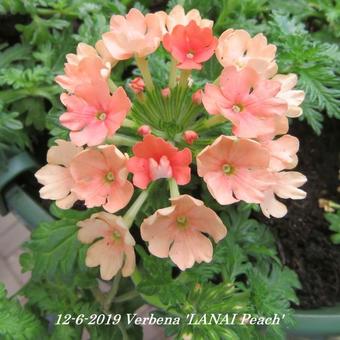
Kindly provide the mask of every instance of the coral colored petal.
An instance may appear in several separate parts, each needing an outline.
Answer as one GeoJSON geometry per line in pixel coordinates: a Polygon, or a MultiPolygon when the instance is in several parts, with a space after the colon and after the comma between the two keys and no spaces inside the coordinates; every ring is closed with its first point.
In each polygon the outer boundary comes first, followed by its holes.
{"type": "Polygon", "coordinates": [[[111,188],[110,192],[107,199],[107,203],[103,205],[103,208],[108,211],[108,212],[113,213],[123,208],[127,205],[131,198],[134,190],[132,185],[130,182],[126,181],[124,185],[112,185],[111,188]]]}
{"type": "Polygon", "coordinates": [[[96,239],[100,237],[104,237],[107,232],[108,232],[109,228],[108,224],[103,221],[99,219],[94,219],[90,218],[83,221],[77,222],[77,226],[81,228],[78,232],[78,238],[80,242],[88,244],[93,242],[96,239]]]}

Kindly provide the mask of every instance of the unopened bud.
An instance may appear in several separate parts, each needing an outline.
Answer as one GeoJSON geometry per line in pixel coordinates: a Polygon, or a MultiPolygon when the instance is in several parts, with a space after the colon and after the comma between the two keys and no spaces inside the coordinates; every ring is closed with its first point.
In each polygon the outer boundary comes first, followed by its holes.
{"type": "Polygon", "coordinates": [[[188,130],[183,133],[183,139],[187,142],[185,143],[192,144],[193,144],[193,142],[197,140],[199,136],[196,132],[191,130],[188,130]]]}
{"type": "Polygon", "coordinates": [[[143,125],[139,127],[137,131],[140,136],[144,136],[149,134],[151,133],[151,129],[150,126],[146,125],[143,125]]]}
{"type": "Polygon", "coordinates": [[[202,97],[203,93],[201,89],[197,90],[192,96],[192,100],[195,104],[200,105],[202,102],[202,97]]]}
{"type": "Polygon", "coordinates": [[[145,84],[142,78],[140,77],[136,77],[129,83],[129,87],[132,89],[135,94],[138,94],[144,91],[145,84]]]}
{"type": "Polygon", "coordinates": [[[171,91],[169,91],[171,90],[167,87],[163,89],[162,88],[161,93],[163,97],[168,97],[169,96],[171,91]]]}

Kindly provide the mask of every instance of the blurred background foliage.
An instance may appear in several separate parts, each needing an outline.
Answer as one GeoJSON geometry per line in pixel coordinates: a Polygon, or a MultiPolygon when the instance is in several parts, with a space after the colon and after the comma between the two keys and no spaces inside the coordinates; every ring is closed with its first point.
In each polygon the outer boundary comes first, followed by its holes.
{"type": "MultiPolygon", "coordinates": [[[[0,4],[0,13],[2,25],[0,35],[0,157],[4,157],[6,151],[27,148],[32,148],[46,138],[48,129],[53,136],[66,138],[67,132],[59,126],[58,118],[62,110],[58,98],[61,90],[53,81],[55,76],[62,73],[66,53],[74,52],[78,42],[95,43],[103,32],[108,30],[108,22],[112,14],[123,14],[131,7],[136,7],[144,12],[170,9],[179,2],[187,9],[198,8],[203,16],[214,20],[216,35],[229,28],[244,28],[252,34],[263,32],[268,38],[269,42],[278,45],[277,59],[281,73],[296,72],[299,76],[298,87],[306,91],[306,99],[303,105],[304,111],[302,118],[312,127],[316,134],[321,134],[324,115],[340,119],[339,63],[340,55],[337,43],[340,36],[340,2],[329,0],[289,0],[285,1],[273,0],[181,0],[159,1],[143,0],[136,2],[129,0],[2,0],[0,4]]],[[[113,71],[113,78],[119,83],[129,76],[129,62],[123,62],[113,71]]],[[[164,61],[154,58],[152,65],[156,74],[165,67],[164,61]]],[[[214,75],[211,71],[217,68],[211,62],[204,74],[210,81],[214,75]]]]}

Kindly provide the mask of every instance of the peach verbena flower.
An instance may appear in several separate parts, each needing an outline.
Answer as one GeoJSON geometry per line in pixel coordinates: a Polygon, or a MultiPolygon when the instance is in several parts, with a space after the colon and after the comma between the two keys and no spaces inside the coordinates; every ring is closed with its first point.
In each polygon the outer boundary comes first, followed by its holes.
{"type": "Polygon", "coordinates": [[[281,116],[285,114],[288,108],[286,100],[276,97],[280,90],[280,83],[273,80],[262,79],[254,69],[247,67],[239,71],[233,66],[231,66],[224,69],[220,77],[219,86],[212,84],[206,84],[202,100],[205,108],[211,114],[221,114],[232,122],[233,126],[233,134],[240,137],[249,138],[255,138],[261,135],[274,132],[275,128],[275,120],[277,116],[281,116]]]}
{"type": "Polygon", "coordinates": [[[215,242],[218,242],[226,236],[227,230],[223,223],[213,210],[205,206],[203,202],[188,195],[182,195],[171,199],[172,206],[157,210],[153,215],[145,219],[141,226],[141,235],[144,241],[148,242],[149,252],[158,257],[163,258],[169,257],[182,271],[193,266],[195,262],[211,262],[213,253],[213,247],[209,238],[203,234],[206,234],[213,238],[215,242]]]}
{"type": "Polygon", "coordinates": [[[130,276],[133,272],[135,268],[135,255],[134,248],[135,242],[128,229],[125,225],[122,217],[113,215],[105,212],[101,212],[92,215],[89,219],[78,222],[80,229],[78,233],[78,239],[83,243],[92,244],[87,251],[85,262],[88,267],[95,267],[100,266],[100,275],[103,280],[109,280],[121,270],[123,277],[130,276]]]}
{"type": "Polygon", "coordinates": [[[119,87],[116,91],[111,94],[110,93],[106,83],[102,81],[98,81],[92,85],[88,85],[78,86],[75,90],[74,95],[62,93],[61,100],[68,110],[60,116],[60,120],[61,124],[71,130],[70,137],[73,143],[80,146],[84,145],[93,146],[103,143],[107,137],[111,137],[121,125],[125,118],[131,106],[131,103],[123,88],[119,87]]]}
{"type": "Polygon", "coordinates": [[[131,199],[133,192],[133,185],[127,179],[128,172],[126,167],[127,159],[114,145],[107,145],[93,149],[87,149],[79,154],[71,161],[70,170],[75,182],[73,190],[80,199],[85,201],[86,206],[90,208],[92,207],[101,206],[107,211],[113,213],[125,207],[131,199]]]}
{"type": "MultiPolygon", "coordinates": [[[[265,216],[283,217],[287,212],[286,206],[276,199],[303,199],[306,194],[301,188],[307,178],[293,170],[297,164],[298,139],[288,134],[288,117],[293,118],[302,115],[301,104],[304,98],[304,91],[296,90],[297,78],[295,74],[277,74],[278,67],[275,61],[276,48],[261,34],[252,37],[244,30],[227,29],[219,38],[213,36],[213,22],[203,18],[195,8],[186,14],[182,6],[176,5],[169,14],[161,12],[143,15],[138,9],[131,9],[126,16],[112,15],[109,29],[94,46],[83,43],[78,44],[76,53],[66,55],[65,74],[56,77],[56,82],[66,91],[60,97],[67,110],[60,117],[61,124],[69,130],[70,141],[57,140],[48,152],[46,165],[35,174],[42,186],[40,193],[41,197],[54,200],[60,208],[69,209],[76,200],[83,200],[86,208],[97,207],[110,213],[115,213],[130,205],[122,217],[109,214],[103,211],[80,223],[79,240],[90,245],[85,262],[90,267],[100,266],[102,279],[111,279],[121,269],[124,276],[131,275],[135,266],[134,241],[129,231],[145,201],[159,179],[167,179],[170,189],[159,194],[171,198],[172,206],[158,210],[142,222],[141,233],[151,253],[162,258],[168,257],[183,270],[203,261],[210,262],[214,253],[211,238],[216,242],[226,236],[226,228],[216,214],[202,202],[188,195],[181,195],[178,185],[188,185],[193,177],[205,181],[210,192],[217,202],[224,205],[242,201],[259,204],[265,216]],[[116,63],[133,57],[141,75],[124,85],[131,86],[131,102],[123,87],[116,86],[111,78],[116,63]],[[148,56],[158,50],[161,41],[170,60],[168,76],[164,73],[164,79],[154,78],[149,69],[148,56]],[[215,53],[223,69],[216,79],[195,81],[196,74],[215,53]],[[139,189],[136,198],[130,203],[135,187],[139,189]],[[191,166],[192,154],[197,167],[191,166]]],[[[162,50],[155,58],[165,55],[162,50]]]]}
{"type": "Polygon", "coordinates": [[[171,33],[176,26],[179,25],[187,26],[193,20],[199,27],[203,28],[207,27],[212,29],[213,24],[213,20],[202,19],[198,10],[194,9],[190,10],[186,15],[184,9],[181,5],[176,5],[170,12],[167,16],[164,12],[161,13],[161,17],[163,21],[164,26],[163,31],[164,35],[167,32],[171,33]]]}
{"type": "Polygon", "coordinates": [[[208,27],[200,28],[195,21],[191,21],[187,26],[182,25],[178,25],[173,29],[171,33],[167,33],[163,38],[163,43],[164,47],[174,58],[178,62],[177,67],[180,69],[184,69],[189,70],[196,69],[200,70],[202,67],[202,63],[210,59],[214,52],[217,45],[217,39],[213,35],[212,29],[208,27]]]}
{"type": "Polygon", "coordinates": [[[276,46],[271,44],[267,44],[267,38],[261,33],[252,38],[246,30],[239,30],[229,29],[222,33],[218,41],[218,45],[216,51],[217,58],[223,67],[234,66],[240,69],[249,66],[255,70],[256,70],[259,75],[266,78],[271,78],[277,71],[277,65],[275,61],[276,46]]]}
{"type": "Polygon", "coordinates": [[[70,172],[70,164],[72,159],[83,150],[82,148],[77,146],[70,142],[62,140],[56,140],[56,146],[52,146],[48,151],[47,156],[47,164],[35,173],[35,177],[37,178],[38,182],[44,185],[39,191],[41,198],[45,199],[56,200],[56,204],[59,208],[68,209],[72,207],[74,203],[78,198],[76,194],[71,191],[74,185],[74,181],[70,172]]]}
{"type": "Polygon", "coordinates": [[[123,60],[128,59],[135,55],[139,57],[144,57],[154,52],[159,46],[162,36],[161,22],[159,16],[155,14],[147,14],[145,17],[138,9],[132,8],[126,16],[126,17],[119,15],[112,15],[110,22],[110,32],[104,33],[103,36],[103,41],[107,49],[113,57],[118,60],[123,60]]]}
{"type": "Polygon", "coordinates": [[[162,178],[174,178],[178,184],[183,185],[189,183],[191,175],[190,176],[191,171],[189,165],[192,159],[190,150],[186,148],[180,151],[175,147],[161,138],[158,138],[150,134],[149,134],[144,137],[143,141],[136,144],[132,148],[134,155],[128,162],[128,170],[133,173],[133,181],[134,185],[142,189],[146,188],[150,182],[162,178]]]}
{"type": "Polygon", "coordinates": [[[238,139],[234,137],[221,136],[216,139],[214,143],[208,146],[199,153],[197,157],[197,169],[198,175],[202,177],[207,184],[209,190],[212,195],[220,204],[224,205],[233,203],[242,200],[249,203],[260,203],[264,196],[264,192],[271,182],[267,182],[270,179],[268,171],[270,156],[268,151],[263,147],[258,142],[246,139],[238,139]]]}

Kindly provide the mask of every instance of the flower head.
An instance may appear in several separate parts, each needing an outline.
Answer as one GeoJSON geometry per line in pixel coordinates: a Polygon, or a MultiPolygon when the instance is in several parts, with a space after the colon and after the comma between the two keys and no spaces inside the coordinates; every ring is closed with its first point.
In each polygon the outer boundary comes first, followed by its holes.
{"type": "Polygon", "coordinates": [[[218,41],[218,45],[216,51],[217,58],[223,67],[234,66],[240,69],[248,66],[254,69],[262,76],[266,78],[272,77],[277,71],[277,65],[275,61],[276,46],[271,44],[267,44],[267,38],[261,33],[252,38],[246,30],[239,30],[229,29],[223,32],[218,41]]]}
{"type": "Polygon", "coordinates": [[[124,222],[122,218],[105,212],[101,212],[93,215],[88,219],[77,223],[80,228],[78,232],[78,239],[83,243],[89,244],[93,243],[87,250],[85,262],[88,267],[93,267],[100,266],[100,273],[103,280],[110,280],[121,268],[123,277],[131,275],[135,268],[135,257],[134,248],[135,242],[124,222]]]}
{"type": "Polygon", "coordinates": [[[149,134],[145,136],[143,141],[134,145],[133,150],[134,156],[128,160],[128,170],[133,173],[133,181],[134,185],[140,188],[145,189],[151,181],[161,178],[174,178],[178,184],[183,185],[187,184],[190,180],[191,172],[189,165],[192,159],[190,150],[186,148],[180,151],[175,147],[161,138],[149,134]]]}
{"type": "Polygon", "coordinates": [[[60,116],[60,120],[61,124],[71,130],[70,137],[75,144],[80,146],[86,144],[90,146],[97,145],[104,142],[105,138],[112,136],[120,126],[125,118],[131,106],[131,103],[123,88],[119,87],[111,96],[106,81],[99,81],[92,85],[88,85],[78,86],[75,90],[75,95],[61,94],[61,100],[68,110],[60,116]]]}
{"type": "Polygon", "coordinates": [[[47,156],[47,160],[48,164],[43,167],[34,174],[40,184],[44,185],[39,192],[41,198],[45,199],[56,200],[56,204],[59,208],[66,209],[71,208],[74,203],[78,198],[76,194],[71,191],[74,185],[74,181],[71,175],[69,167],[73,158],[82,151],[82,148],[77,146],[70,142],[62,140],[56,140],[56,146],[52,146],[48,151],[47,156]]]}
{"type": "Polygon", "coordinates": [[[303,112],[301,107],[299,105],[303,102],[305,95],[304,91],[298,90],[293,90],[297,83],[297,78],[296,74],[289,74],[285,75],[279,74],[271,79],[280,82],[281,88],[276,97],[286,100],[288,104],[288,109],[286,113],[287,117],[295,118],[301,116],[303,112]]]}
{"type": "Polygon", "coordinates": [[[213,54],[217,45],[217,39],[213,35],[212,29],[208,27],[202,28],[197,25],[195,21],[192,20],[187,26],[179,25],[176,26],[171,33],[167,33],[163,38],[163,43],[164,47],[174,58],[178,62],[177,67],[181,69],[188,69],[186,70],[196,69],[200,70],[202,67],[202,63],[208,60],[213,54]]]}
{"type": "Polygon", "coordinates": [[[136,77],[129,83],[129,87],[132,89],[135,94],[138,94],[144,91],[145,84],[142,78],[140,77],[136,77]]]}
{"type": "Polygon", "coordinates": [[[269,165],[270,156],[268,151],[260,144],[252,140],[244,139],[236,139],[235,137],[221,136],[215,140],[213,144],[208,146],[199,153],[197,157],[197,167],[198,175],[202,177],[207,184],[208,189],[217,202],[223,205],[230,204],[242,200],[248,203],[259,203],[263,198],[263,193],[269,186],[268,180],[270,179],[267,169],[269,165]]]}
{"type": "Polygon", "coordinates": [[[263,214],[269,218],[272,214],[273,217],[280,218],[287,214],[287,207],[282,203],[275,198],[275,194],[276,195],[281,198],[288,199],[286,198],[297,199],[304,199],[306,196],[306,192],[300,189],[299,189],[307,180],[307,178],[299,172],[291,171],[287,172],[283,171],[282,172],[272,173],[272,184],[265,193],[263,198],[260,203],[261,211],[262,209],[263,214]]]}
{"type": "Polygon", "coordinates": [[[224,238],[227,234],[227,230],[223,223],[213,210],[205,206],[203,202],[188,195],[182,195],[171,199],[172,206],[157,210],[154,214],[144,220],[141,226],[141,235],[143,239],[148,242],[148,246],[150,253],[161,258],[170,257],[173,262],[182,270],[192,267],[195,262],[210,262],[213,254],[213,249],[211,241],[203,234],[208,234],[217,242],[224,238]]]}
{"type": "Polygon", "coordinates": [[[161,41],[162,33],[160,18],[157,14],[148,14],[145,16],[138,10],[133,7],[125,17],[120,15],[112,15],[110,22],[110,32],[104,33],[102,38],[105,45],[112,57],[118,60],[125,60],[130,58],[135,55],[139,57],[144,57],[154,52],[158,47],[161,41]]]}
{"type": "Polygon", "coordinates": [[[109,212],[113,213],[125,207],[131,199],[133,192],[133,185],[127,179],[128,172],[126,167],[127,159],[114,145],[108,145],[97,148],[87,149],[79,154],[72,160],[70,170],[75,182],[73,190],[81,200],[85,200],[85,203],[88,208],[99,206],[103,206],[103,208],[109,212]]]}
{"type": "Polygon", "coordinates": [[[209,114],[221,114],[232,122],[233,126],[233,132],[236,136],[246,138],[255,138],[261,135],[269,134],[274,132],[276,127],[276,118],[285,114],[287,110],[287,102],[277,97],[281,86],[279,82],[260,78],[257,72],[251,68],[247,67],[239,71],[233,66],[224,69],[221,75],[219,86],[211,84],[206,84],[202,102],[209,114]]]}

